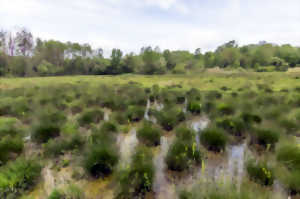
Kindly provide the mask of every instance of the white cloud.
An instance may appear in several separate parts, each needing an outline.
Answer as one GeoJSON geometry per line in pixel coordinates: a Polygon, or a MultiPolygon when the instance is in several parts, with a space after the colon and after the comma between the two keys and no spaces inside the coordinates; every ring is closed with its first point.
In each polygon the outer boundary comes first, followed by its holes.
{"type": "Polygon", "coordinates": [[[241,44],[256,43],[261,40],[265,40],[277,43],[290,43],[294,45],[300,45],[300,39],[299,35],[300,29],[300,0],[253,0],[249,1],[235,0],[159,0],[75,0],[46,0],[42,1],[36,0],[0,0],[0,28],[9,29],[17,25],[27,27],[37,36],[47,39],[56,39],[64,41],[89,42],[95,47],[101,47],[105,49],[120,48],[128,52],[133,51],[138,52],[143,45],[160,45],[162,50],[166,48],[175,49],[185,49],[193,51],[199,47],[204,50],[212,50],[228,40],[237,39],[241,44]]]}

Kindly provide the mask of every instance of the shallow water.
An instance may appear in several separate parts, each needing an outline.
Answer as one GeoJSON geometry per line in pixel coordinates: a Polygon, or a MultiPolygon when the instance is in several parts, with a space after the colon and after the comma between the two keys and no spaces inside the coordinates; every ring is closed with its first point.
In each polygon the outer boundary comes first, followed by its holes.
{"type": "Polygon", "coordinates": [[[191,125],[190,125],[192,129],[196,132],[196,136],[195,137],[197,146],[199,149],[200,145],[199,132],[200,132],[206,128],[207,128],[207,127],[209,123],[209,122],[208,118],[204,117],[200,117],[202,118],[197,118],[191,122],[191,125]]]}
{"type": "Polygon", "coordinates": [[[130,164],[131,156],[133,153],[135,148],[138,143],[138,140],[136,136],[136,129],[134,128],[130,130],[128,134],[119,134],[117,138],[117,142],[119,146],[120,152],[120,160],[121,166],[127,166],[130,164]]]}
{"type": "Polygon", "coordinates": [[[155,100],[154,105],[154,106],[157,111],[161,111],[164,107],[164,104],[162,103],[160,103],[155,100]]]}
{"type": "Polygon", "coordinates": [[[104,121],[109,121],[109,118],[111,117],[109,117],[111,113],[112,112],[108,109],[104,109],[104,121]]]}
{"type": "Polygon", "coordinates": [[[162,136],[161,139],[161,143],[160,148],[158,152],[154,158],[155,174],[155,176],[153,186],[153,190],[157,199],[173,198],[177,198],[176,197],[175,185],[169,181],[167,176],[166,169],[165,158],[167,154],[169,147],[173,140],[174,136],[162,136]]]}
{"type": "Polygon", "coordinates": [[[147,101],[146,109],[144,115],[144,119],[148,121],[152,121],[151,122],[156,124],[157,122],[156,118],[152,116],[149,116],[149,110],[151,106],[151,103],[149,99],[147,101]]]}

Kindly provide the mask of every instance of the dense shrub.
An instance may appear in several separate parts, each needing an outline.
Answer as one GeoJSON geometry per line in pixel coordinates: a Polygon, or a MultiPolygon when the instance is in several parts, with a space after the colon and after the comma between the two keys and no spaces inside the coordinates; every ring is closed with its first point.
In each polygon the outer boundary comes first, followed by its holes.
{"type": "Polygon", "coordinates": [[[217,152],[219,152],[226,149],[225,148],[227,142],[227,138],[225,134],[221,129],[217,128],[209,128],[200,133],[200,140],[203,145],[209,150],[217,152]]]}
{"type": "Polygon", "coordinates": [[[193,100],[199,101],[201,98],[201,94],[199,90],[195,88],[191,88],[186,94],[187,94],[188,101],[193,100]]]}
{"type": "Polygon", "coordinates": [[[24,146],[22,138],[19,136],[13,137],[9,135],[2,138],[0,138],[0,166],[5,163],[9,160],[9,155],[10,157],[11,153],[15,153],[20,154],[22,151],[24,146]]]}
{"type": "Polygon", "coordinates": [[[17,129],[17,124],[16,126],[18,120],[16,118],[4,117],[0,117],[0,138],[4,136],[10,135],[11,136],[21,135],[22,132],[21,131],[18,127],[17,129]]]}
{"type": "Polygon", "coordinates": [[[158,121],[158,122],[165,130],[170,131],[181,121],[185,120],[185,116],[183,112],[181,110],[174,108],[169,107],[165,107],[162,111],[153,111],[153,113],[151,112],[156,118],[158,121]]]}
{"type": "Polygon", "coordinates": [[[154,168],[152,160],[152,156],[151,152],[147,147],[139,146],[136,151],[132,158],[131,166],[121,171],[119,177],[120,187],[119,192],[116,198],[121,199],[129,199],[137,197],[143,199],[146,193],[152,190],[152,185],[154,178],[154,168]]]}
{"type": "Polygon", "coordinates": [[[258,115],[246,112],[243,112],[240,117],[242,118],[242,119],[248,126],[254,123],[260,123],[262,122],[262,118],[258,115]]]}
{"type": "Polygon", "coordinates": [[[99,123],[104,117],[104,112],[100,109],[97,108],[93,109],[88,109],[83,112],[78,119],[79,124],[82,126],[89,125],[93,123],[99,123]]]}
{"type": "Polygon", "coordinates": [[[262,185],[269,186],[273,184],[274,180],[274,174],[272,169],[264,162],[257,162],[257,163],[253,160],[249,160],[251,161],[248,161],[246,166],[248,175],[249,175],[250,179],[262,185]]]}
{"type": "Polygon", "coordinates": [[[213,112],[216,108],[216,106],[214,102],[210,101],[208,102],[204,102],[203,107],[204,108],[202,108],[205,113],[209,113],[213,112]]]}
{"type": "Polygon", "coordinates": [[[115,166],[118,162],[118,154],[114,147],[113,147],[108,144],[104,144],[104,143],[100,145],[96,144],[89,147],[89,150],[85,156],[84,163],[84,167],[89,174],[96,178],[103,177],[104,177],[112,173],[115,166]]]}
{"type": "Polygon", "coordinates": [[[44,146],[44,152],[46,156],[55,156],[63,154],[66,151],[77,149],[80,149],[84,143],[84,141],[82,137],[80,135],[76,134],[74,135],[73,135],[69,138],[60,139],[56,140],[54,139],[50,139],[44,146]]]}
{"type": "Polygon", "coordinates": [[[266,148],[268,147],[273,148],[275,145],[277,141],[278,143],[279,138],[279,134],[277,132],[270,129],[267,129],[257,128],[253,130],[255,131],[254,135],[254,142],[255,142],[260,145],[266,148]]]}
{"type": "Polygon", "coordinates": [[[189,101],[187,106],[187,110],[194,114],[200,114],[201,112],[201,104],[199,102],[195,101],[189,101]]]}
{"type": "Polygon", "coordinates": [[[8,164],[1,168],[0,169],[0,198],[17,198],[17,197],[22,191],[27,190],[35,184],[37,177],[39,177],[41,169],[41,167],[36,161],[32,160],[26,160],[22,158],[18,158],[16,161],[8,163],[8,164]]]}
{"type": "Polygon", "coordinates": [[[51,138],[58,137],[60,134],[60,128],[58,124],[52,123],[45,121],[40,121],[39,123],[33,126],[32,132],[32,136],[33,140],[38,141],[36,142],[42,143],[46,142],[51,138]]]}
{"type": "Polygon", "coordinates": [[[217,127],[224,129],[226,131],[231,134],[235,136],[243,136],[246,130],[246,124],[242,120],[235,118],[226,118],[224,119],[218,119],[216,122],[217,127]]]}
{"type": "Polygon", "coordinates": [[[154,127],[151,123],[145,122],[143,126],[139,129],[138,130],[137,134],[137,138],[148,146],[156,146],[160,144],[160,138],[162,133],[160,129],[156,127],[154,127]]]}
{"type": "Polygon", "coordinates": [[[287,134],[292,134],[296,133],[299,127],[298,128],[298,123],[295,121],[288,119],[282,119],[279,121],[279,125],[283,128],[284,128],[287,134]]]}
{"type": "Polygon", "coordinates": [[[300,147],[296,145],[292,144],[288,144],[290,145],[285,145],[278,148],[276,152],[277,156],[277,160],[281,162],[289,168],[292,169],[296,169],[300,170],[300,147]]]}
{"type": "Polygon", "coordinates": [[[118,128],[116,124],[115,123],[110,121],[107,121],[102,124],[101,125],[100,130],[102,131],[115,133],[118,132],[118,128]]]}
{"type": "Polygon", "coordinates": [[[130,106],[127,111],[127,117],[130,121],[135,122],[137,122],[141,120],[142,119],[143,119],[145,111],[145,108],[140,106],[130,106]]]}
{"type": "Polygon", "coordinates": [[[122,125],[127,124],[128,124],[129,119],[128,118],[126,112],[115,112],[113,113],[112,114],[112,119],[116,121],[117,122],[122,125]]]}
{"type": "Polygon", "coordinates": [[[292,171],[283,177],[283,182],[287,187],[291,195],[300,194],[300,170],[292,170],[292,171]]]}
{"type": "Polygon", "coordinates": [[[206,94],[205,98],[210,101],[210,100],[221,99],[222,97],[222,93],[221,93],[218,91],[210,91],[206,94]]]}
{"type": "Polygon", "coordinates": [[[173,144],[170,147],[168,151],[167,155],[165,159],[168,169],[176,171],[182,171],[188,169],[190,166],[201,163],[201,154],[199,150],[196,146],[196,142],[192,140],[183,140],[179,138],[177,138],[173,144]]]}
{"type": "Polygon", "coordinates": [[[235,109],[232,105],[228,104],[224,104],[222,103],[223,104],[218,104],[217,108],[218,112],[222,115],[231,115],[235,113],[235,109]]]}

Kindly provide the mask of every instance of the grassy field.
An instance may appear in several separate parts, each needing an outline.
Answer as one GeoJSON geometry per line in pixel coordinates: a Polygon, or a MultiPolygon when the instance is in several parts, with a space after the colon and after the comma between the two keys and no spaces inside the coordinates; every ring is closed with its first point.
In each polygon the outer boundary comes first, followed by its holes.
{"type": "Polygon", "coordinates": [[[233,198],[266,199],[286,199],[289,195],[294,199],[298,199],[300,195],[300,125],[300,71],[264,73],[216,70],[212,69],[201,73],[182,75],[158,75],[150,76],[129,74],[116,76],[74,76],[19,78],[0,78],[0,198],[45,199],[71,198],[78,199],[121,199],[138,198],[163,199],[168,198],[191,199],[233,198]]]}
{"type": "Polygon", "coordinates": [[[260,84],[267,84],[272,87],[275,91],[278,90],[300,86],[300,71],[290,72],[278,72],[266,73],[244,72],[211,71],[199,73],[200,74],[179,75],[156,75],[152,76],[140,75],[132,75],[132,74],[116,76],[72,76],[50,77],[19,78],[0,78],[0,88],[4,89],[25,87],[54,85],[65,84],[79,84],[88,83],[92,85],[107,84],[121,84],[131,82],[137,82],[142,84],[143,86],[150,87],[154,84],[158,84],[160,86],[180,85],[184,88],[187,89],[195,87],[201,90],[213,90],[218,89],[224,86],[228,87],[234,90],[243,87],[251,87],[260,84]]]}

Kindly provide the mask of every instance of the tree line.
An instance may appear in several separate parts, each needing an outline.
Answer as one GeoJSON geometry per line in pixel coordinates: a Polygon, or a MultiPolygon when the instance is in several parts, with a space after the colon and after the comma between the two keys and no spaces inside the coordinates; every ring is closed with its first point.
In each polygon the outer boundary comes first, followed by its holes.
{"type": "Polygon", "coordinates": [[[168,50],[161,51],[159,47],[152,48],[151,46],[143,47],[139,53],[131,53],[125,54],[119,49],[113,49],[110,57],[106,59],[103,55],[103,49],[93,49],[89,43],[82,44],[70,42],[62,42],[54,40],[43,40],[39,38],[34,38],[32,33],[25,28],[22,28],[14,33],[10,31],[0,30],[0,76],[40,76],[63,75],[104,75],[108,74],[113,75],[126,73],[149,74],[162,74],[169,73],[182,74],[187,71],[205,68],[217,67],[224,68],[244,68],[262,72],[265,71],[284,71],[291,67],[300,67],[300,48],[292,46],[288,44],[280,45],[265,42],[261,42],[254,44],[239,46],[236,41],[230,41],[220,46],[214,51],[202,53],[200,48],[196,49],[194,53],[188,51],[178,50],[174,51],[168,50]]]}

